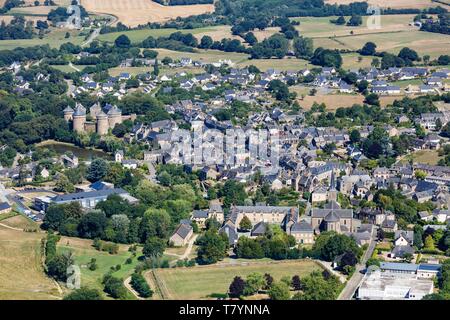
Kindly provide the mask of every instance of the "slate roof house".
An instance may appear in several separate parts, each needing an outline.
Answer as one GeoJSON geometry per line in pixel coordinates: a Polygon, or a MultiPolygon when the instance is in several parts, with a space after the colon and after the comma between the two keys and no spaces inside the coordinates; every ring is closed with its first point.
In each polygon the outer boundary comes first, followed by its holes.
{"type": "Polygon", "coordinates": [[[180,224],[173,234],[169,239],[169,242],[173,243],[174,246],[182,246],[186,245],[193,233],[193,229],[192,226],[185,224],[180,224]]]}

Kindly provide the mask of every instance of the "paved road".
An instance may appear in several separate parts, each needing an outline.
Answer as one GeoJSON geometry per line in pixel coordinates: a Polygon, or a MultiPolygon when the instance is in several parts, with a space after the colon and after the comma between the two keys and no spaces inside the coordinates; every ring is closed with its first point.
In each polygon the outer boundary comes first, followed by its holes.
{"type": "MultiPolygon", "coordinates": [[[[83,47],[88,46],[89,46],[90,43],[97,38],[100,33],[102,27],[98,27],[100,28],[97,28],[92,32],[88,38],[82,45],[83,47]]],[[[115,16],[108,14],[104,14],[96,13],[96,15],[108,17],[109,19],[109,23],[108,21],[107,26],[110,26],[114,24],[118,21],[118,18],[115,16]]]]}
{"type": "Polygon", "coordinates": [[[366,262],[371,256],[376,246],[376,242],[375,238],[378,231],[374,228],[371,241],[359,264],[356,265],[356,269],[354,273],[342,291],[337,300],[351,300],[360,284],[364,276],[364,271],[366,267],[366,262]]]}

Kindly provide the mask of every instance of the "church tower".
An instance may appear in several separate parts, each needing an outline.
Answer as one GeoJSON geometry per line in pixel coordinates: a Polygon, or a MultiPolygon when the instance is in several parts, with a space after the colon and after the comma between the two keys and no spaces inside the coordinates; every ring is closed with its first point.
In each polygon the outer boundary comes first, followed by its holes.
{"type": "Polygon", "coordinates": [[[338,192],[336,188],[336,184],[334,171],[332,171],[330,180],[330,184],[329,189],[327,195],[327,200],[330,201],[336,201],[337,203],[337,194],[338,192]]]}

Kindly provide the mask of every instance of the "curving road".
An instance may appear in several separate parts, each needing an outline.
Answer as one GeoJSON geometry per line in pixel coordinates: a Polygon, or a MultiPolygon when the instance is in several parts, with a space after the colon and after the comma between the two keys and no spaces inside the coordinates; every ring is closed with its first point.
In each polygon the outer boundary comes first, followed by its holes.
{"type": "MultiPolygon", "coordinates": [[[[100,31],[102,27],[97,27],[99,28],[94,29],[94,31],[90,34],[88,38],[81,46],[83,47],[87,46],[99,36],[100,32],[100,31]]],[[[110,14],[104,14],[96,13],[97,17],[98,16],[108,17],[109,21],[106,25],[109,26],[113,25],[118,22],[118,18],[117,17],[110,14]]]]}

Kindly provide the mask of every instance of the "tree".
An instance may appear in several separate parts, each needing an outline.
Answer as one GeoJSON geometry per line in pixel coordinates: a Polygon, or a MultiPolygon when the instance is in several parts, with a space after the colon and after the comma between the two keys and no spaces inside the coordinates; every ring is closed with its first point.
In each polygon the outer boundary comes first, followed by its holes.
{"type": "Polygon", "coordinates": [[[264,251],[261,245],[258,241],[254,239],[250,239],[244,236],[243,237],[239,237],[238,242],[236,248],[236,253],[237,257],[241,258],[252,259],[260,259],[264,257],[264,251]]]}
{"type": "Polygon", "coordinates": [[[167,238],[171,229],[171,218],[167,211],[163,209],[156,209],[150,208],[145,212],[140,224],[139,229],[139,237],[141,240],[141,242],[146,242],[148,238],[153,237],[157,237],[163,239],[167,238]]]}
{"type": "Polygon", "coordinates": [[[252,224],[250,220],[247,216],[244,216],[241,220],[239,226],[240,229],[243,230],[247,230],[247,231],[252,229],[252,224]]]}
{"type": "Polygon", "coordinates": [[[370,158],[375,159],[379,158],[381,156],[388,156],[390,152],[389,145],[390,141],[389,137],[387,133],[383,128],[379,127],[375,127],[374,129],[363,142],[362,147],[364,154],[370,158]]]}
{"type": "Polygon", "coordinates": [[[267,272],[264,276],[265,280],[265,284],[264,289],[270,289],[270,288],[272,285],[274,281],[273,277],[269,274],[267,272]]]}
{"type": "Polygon", "coordinates": [[[119,48],[129,48],[131,46],[131,42],[129,38],[125,35],[123,34],[116,38],[115,42],[115,46],[119,48]]]}
{"type": "Polygon", "coordinates": [[[416,51],[411,49],[407,47],[405,47],[399,52],[398,57],[406,61],[412,62],[413,61],[417,61],[420,59],[419,56],[416,51]]]}
{"type": "Polygon", "coordinates": [[[155,59],[154,67],[153,72],[154,75],[157,76],[159,75],[159,66],[158,59],[155,59]]]}
{"type": "Polygon", "coordinates": [[[244,280],[241,277],[237,276],[236,275],[233,280],[229,287],[228,295],[232,298],[237,298],[241,297],[244,293],[245,288],[246,284],[244,280]]]}
{"type": "Polygon", "coordinates": [[[128,292],[123,283],[123,279],[117,278],[109,274],[104,277],[103,281],[104,287],[104,291],[110,295],[112,297],[116,299],[125,299],[127,296],[127,292],[128,292]]]}
{"type": "Polygon", "coordinates": [[[260,290],[262,289],[265,284],[264,276],[259,273],[255,272],[250,274],[249,274],[245,282],[244,295],[252,295],[256,293],[260,290]]]}
{"type": "Polygon", "coordinates": [[[245,34],[244,39],[250,46],[252,46],[256,43],[258,42],[258,41],[254,34],[252,33],[254,32],[249,32],[245,34]]]}
{"type": "Polygon", "coordinates": [[[360,53],[361,55],[370,56],[374,55],[376,52],[376,47],[377,47],[375,43],[371,42],[367,42],[362,48],[360,51],[360,53]]]}
{"type": "Polygon", "coordinates": [[[77,289],[76,289],[64,297],[63,300],[103,300],[103,297],[101,293],[96,289],[90,289],[87,287],[82,286],[81,288],[77,289]]]}
{"type": "Polygon", "coordinates": [[[369,93],[371,94],[366,95],[364,102],[370,105],[379,106],[380,106],[380,102],[379,97],[378,95],[374,93],[369,93]]]}
{"type": "Polygon", "coordinates": [[[334,23],[338,25],[342,25],[346,24],[346,21],[344,16],[339,16],[338,19],[336,19],[334,23]]]}
{"type": "Polygon", "coordinates": [[[207,231],[206,231],[204,235],[200,237],[197,241],[198,248],[197,251],[197,262],[200,264],[212,264],[222,260],[225,256],[228,249],[228,237],[224,234],[218,234],[216,230],[212,229],[207,231]]]}
{"type": "Polygon", "coordinates": [[[378,266],[379,268],[380,264],[380,260],[376,258],[369,258],[366,263],[366,266],[367,268],[371,266],[378,266]]]}
{"type": "Polygon", "coordinates": [[[283,282],[279,282],[272,284],[272,285],[270,289],[269,288],[268,294],[271,300],[288,300],[290,299],[290,295],[289,288],[287,284],[283,282]]]}
{"type": "Polygon", "coordinates": [[[47,270],[47,274],[51,277],[55,278],[58,281],[66,281],[68,276],[67,271],[69,266],[73,265],[74,261],[73,259],[73,255],[70,251],[69,253],[59,254],[54,255],[50,260],[46,262],[47,270]]]}
{"type": "Polygon", "coordinates": [[[339,267],[343,269],[344,267],[349,266],[353,267],[357,264],[358,260],[354,252],[348,251],[349,252],[345,252],[341,258],[339,263],[339,267]]]}
{"type": "Polygon", "coordinates": [[[339,51],[335,50],[325,49],[321,47],[320,47],[315,50],[313,55],[311,59],[311,63],[317,65],[319,65],[325,67],[331,67],[340,68],[342,65],[342,56],[341,56],[339,51]]]}
{"type": "Polygon", "coordinates": [[[425,179],[427,175],[426,172],[425,172],[421,170],[415,170],[414,173],[415,178],[419,180],[423,180],[425,179]]]}
{"type": "Polygon", "coordinates": [[[136,272],[132,274],[130,283],[133,289],[138,292],[140,296],[144,298],[148,298],[152,296],[153,292],[142,274],[136,272]]]}
{"type": "Polygon", "coordinates": [[[434,240],[432,236],[433,235],[428,235],[425,239],[424,248],[428,250],[434,250],[436,249],[435,246],[434,240]]]}
{"type": "Polygon", "coordinates": [[[361,139],[361,135],[359,131],[360,130],[354,129],[350,132],[350,142],[353,143],[359,143],[361,139]]]}
{"type": "Polygon", "coordinates": [[[107,224],[107,220],[106,215],[102,212],[97,210],[93,210],[86,213],[81,219],[78,225],[77,230],[80,237],[92,239],[97,238],[103,238],[105,235],[105,231],[107,224]]]}
{"type": "Polygon", "coordinates": [[[213,39],[209,36],[206,35],[202,37],[199,46],[199,48],[203,49],[207,49],[211,48],[211,47],[213,43],[213,39]]]}
{"type": "Polygon", "coordinates": [[[300,277],[298,275],[294,275],[292,278],[291,285],[294,289],[294,290],[298,291],[302,289],[302,286],[300,277]]]}
{"type": "Polygon", "coordinates": [[[338,295],[340,290],[341,284],[339,280],[335,275],[328,274],[326,279],[323,274],[317,271],[314,271],[302,279],[302,292],[295,295],[293,299],[300,300],[332,300],[336,299],[338,295]]]}
{"type": "Polygon", "coordinates": [[[298,37],[294,39],[293,45],[295,56],[298,58],[310,58],[313,54],[313,50],[314,50],[313,46],[313,42],[311,38],[303,37],[298,37]]]}
{"type": "Polygon", "coordinates": [[[371,64],[372,67],[379,68],[380,66],[380,62],[379,58],[373,58],[371,64]]]}
{"type": "Polygon", "coordinates": [[[145,243],[142,251],[145,257],[149,258],[154,257],[158,257],[162,256],[166,247],[165,241],[156,237],[149,237],[145,243]]]}
{"type": "Polygon", "coordinates": [[[108,166],[107,161],[101,158],[95,158],[91,163],[87,170],[86,177],[90,182],[95,182],[101,180],[107,175],[108,170],[108,166]]]}
{"type": "Polygon", "coordinates": [[[360,26],[362,23],[362,17],[358,15],[352,15],[348,22],[347,23],[348,26],[360,26]]]}

